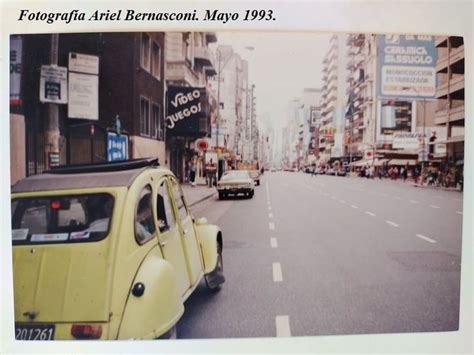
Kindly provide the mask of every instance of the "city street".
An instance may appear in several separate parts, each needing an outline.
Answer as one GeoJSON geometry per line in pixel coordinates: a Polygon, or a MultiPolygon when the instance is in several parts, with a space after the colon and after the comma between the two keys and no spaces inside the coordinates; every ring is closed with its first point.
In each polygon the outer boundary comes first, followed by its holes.
{"type": "Polygon", "coordinates": [[[222,290],[210,298],[203,282],[185,304],[186,311],[178,326],[178,338],[212,338],[302,336],[443,331],[454,331],[458,328],[462,221],[462,194],[458,192],[414,187],[412,182],[328,176],[313,176],[299,172],[266,172],[253,199],[238,198],[219,201],[216,196],[192,207],[195,218],[205,216],[222,229],[224,238],[224,269],[226,281],[222,290]]]}

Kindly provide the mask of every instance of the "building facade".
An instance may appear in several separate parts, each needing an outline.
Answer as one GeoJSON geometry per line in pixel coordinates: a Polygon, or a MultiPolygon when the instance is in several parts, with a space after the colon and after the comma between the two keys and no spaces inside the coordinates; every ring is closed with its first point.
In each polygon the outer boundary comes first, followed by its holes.
{"type": "Polygon", "coordinates": [[[55,165],[99,162],[113,159],[109,151],[119,144],[117,138],[127,138],[121,141],[121,158],[136,158],[148,156],[159,157],[161,162],[165,163],[164,120],[165,73],[164,68],[164,33],[91,33],[87,34],[27,35],[12,38],[13,48],[21,46],[21,71],[19,81],[19,93],[17,101],[11,102],[11,141],[25,149],[16,149],[12,145],[12,162],[16,163],[12,170],[12,183],[26,176],[40,173],[55,165]],[[64,100],[63,90],[69,94],[65,103],[48,103],[45,99],[64,100]],[[64,83],[53,76],[59,70],[64,71],[64,83]],[[52,74],[43,75],[45,65],[49,71],[53,65],[52,74]]]}

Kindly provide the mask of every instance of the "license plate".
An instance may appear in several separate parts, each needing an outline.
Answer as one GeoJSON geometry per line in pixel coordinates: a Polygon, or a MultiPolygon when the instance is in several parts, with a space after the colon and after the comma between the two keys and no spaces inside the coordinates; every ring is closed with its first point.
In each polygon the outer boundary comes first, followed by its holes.
{"type": "Polygon", "coordinates": [[[55,325],[35,324],[15,324],[15,339],[18,340],[41,340],[39,341],[54,340],[55,325]]]}

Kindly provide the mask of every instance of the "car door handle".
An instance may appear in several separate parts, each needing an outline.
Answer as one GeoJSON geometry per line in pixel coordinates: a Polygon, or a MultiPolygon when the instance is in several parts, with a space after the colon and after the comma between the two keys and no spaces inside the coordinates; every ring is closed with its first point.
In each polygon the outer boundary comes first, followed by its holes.
{"type": "Polygon", "coordinates": [[[168,242],[168,240],[163,240],[165,241],[161,240],[159,242],[160,246],[165,246],[168,242]]]}

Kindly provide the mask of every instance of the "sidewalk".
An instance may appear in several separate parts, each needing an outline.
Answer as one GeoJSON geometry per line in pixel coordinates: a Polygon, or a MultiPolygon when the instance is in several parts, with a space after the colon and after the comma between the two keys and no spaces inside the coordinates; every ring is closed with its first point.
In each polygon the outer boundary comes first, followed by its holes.
{"type": "Polygon", "coordinates": [[[210,188],[202,183],[198,182],[193,188],[189,183],[185,183],[181,184],[184,195],[188,205],[190,207],[208,199],[212,197],[217,194],[217,190],[214,186],[210,188]]]}
{"type": "Polygon", "coordinates": [[[404,179],[397,178],[399,179],[394,179],[386,178],[380,179],[377,177],[373,177],[375,178],[368,179],[364,177],[363,178],[358,176],[349,176],[349,178],[354,179],[359,179],[377,181],[384,181],[389,182],[395,184],[410,186],[435,190],[451,191],[456,192],[463,192],[457,187],[445,187],[441,186],[427,185],[426,183],[422,185],[418,183],[414,183],[416,182],[411,178],[410,178],[405,181],[402,180],[404,179]]]}

